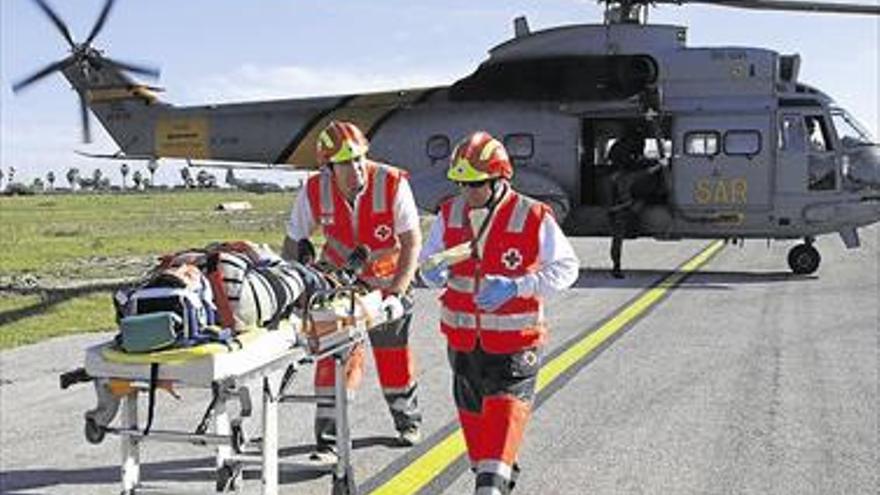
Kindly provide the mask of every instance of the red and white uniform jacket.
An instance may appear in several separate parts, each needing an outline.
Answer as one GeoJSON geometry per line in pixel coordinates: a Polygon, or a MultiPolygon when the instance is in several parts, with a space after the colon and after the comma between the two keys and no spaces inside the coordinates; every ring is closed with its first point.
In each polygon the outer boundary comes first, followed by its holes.
{"type": "MultiPolygon", "coordinates": [[[[578,262],[570,245],[553,218],[550,208],[542,203],[522,195],[508,188],[490,216],[482,253],[475,253],[469,260],[452,265],[442,300],[441,328],[452,349],[469,352],[479,345],[488,353],[511,353],[541,345],[546,341],[546,334],[542,295],[570,286],[577,278],[578,262]],[[503,275],[517,282],[517,295],[494,311],[484,312],[477,309],[473,299],[480,289],[480,283],[485,275],[503,275]]],[[[422,260],[440,250],[475,240],[469,218],[469,209],[462,197],[456,197],[444,203],[421,256],[422,260]]]]}

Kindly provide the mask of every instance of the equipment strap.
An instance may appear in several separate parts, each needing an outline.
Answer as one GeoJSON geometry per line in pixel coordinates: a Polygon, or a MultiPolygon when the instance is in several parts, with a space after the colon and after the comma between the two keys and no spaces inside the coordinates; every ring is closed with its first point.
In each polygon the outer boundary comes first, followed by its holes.
{"type": "Polygon", "coordinates": [[[206,433],[208,428],[210,419],[219,400],[219,387],[217,382],[212,382],[212,399],[204,413],[202,418],[196,428],[194,433],[197,435],[201,435],[206,433]]]}
{"type": "Polygon", "coordinates": [[[143,433],[144,437],[149,434],[153,422],[155,409],[155,398],[159,372],[159,363],[154,362],[150,364],[150,378],[148,398],[148,412],[147,421],[143,433]]]}

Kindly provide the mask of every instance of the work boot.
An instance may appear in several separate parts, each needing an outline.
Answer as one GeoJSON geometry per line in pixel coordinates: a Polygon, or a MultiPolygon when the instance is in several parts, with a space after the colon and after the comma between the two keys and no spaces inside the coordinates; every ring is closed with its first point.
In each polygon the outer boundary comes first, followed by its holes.
{"type": "Polygon", "coordinates": [[[324,445],[318,444],[315,451],[310,454],[309,459],[319,463],[329,465],[336,464],[338,461],[338,456],[334,448],[330,445],[324,445]]]}
{"type": "Polygon", "coordinates": [[[422,438],[420,429],[418,425],[410,425],[399,431],[399,441],[402,445],[410,447],[416,445],[420,442],[422,438]]]}
{"type": "Polygon", "coordinates": [[[622,279],[624,278],[624,274],[620,268],[616,267],[612,269],[611,273],[612,277],[613,277],[617,279],[622,279]]]}

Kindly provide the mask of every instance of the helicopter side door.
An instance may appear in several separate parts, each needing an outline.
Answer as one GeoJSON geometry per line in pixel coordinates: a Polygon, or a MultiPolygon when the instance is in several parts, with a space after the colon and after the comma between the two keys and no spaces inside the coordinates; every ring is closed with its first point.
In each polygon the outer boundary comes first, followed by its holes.
{"type": "Polygon", "coordinates": [[[675,160],[671,168],[673,179],[673,202],[680,209],[698,212],[761,211],[770,209],[770,173],[773,156],[770,141],[770,118],[767,113],[719,114],[684,115],[676,118],[673,126],[676,146],[675,160]]]}

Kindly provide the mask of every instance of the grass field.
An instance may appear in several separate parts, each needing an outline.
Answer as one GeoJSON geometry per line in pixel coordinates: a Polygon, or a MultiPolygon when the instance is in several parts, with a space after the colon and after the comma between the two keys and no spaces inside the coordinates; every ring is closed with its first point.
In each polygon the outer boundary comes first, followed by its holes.
{"type": "Polygon", "coordinates": [[[0,346],[4,348],[35,342],[64,333],[109,330],[113,325],[111,294],[114,286],[122,280],[136,277],[152,264],[156,255],[191,247],[199,247],[216,240],[249,239],[279,248],[294,195],[290,193],[257,195],[243,192],[216,191],[212,192],[160,192],[148,194],[76,194],[0,198],[0,346]],[[253,210],[236,212],[216,211],[217,204],[228,201],[249,201],[253,206],[253,210]]]}

